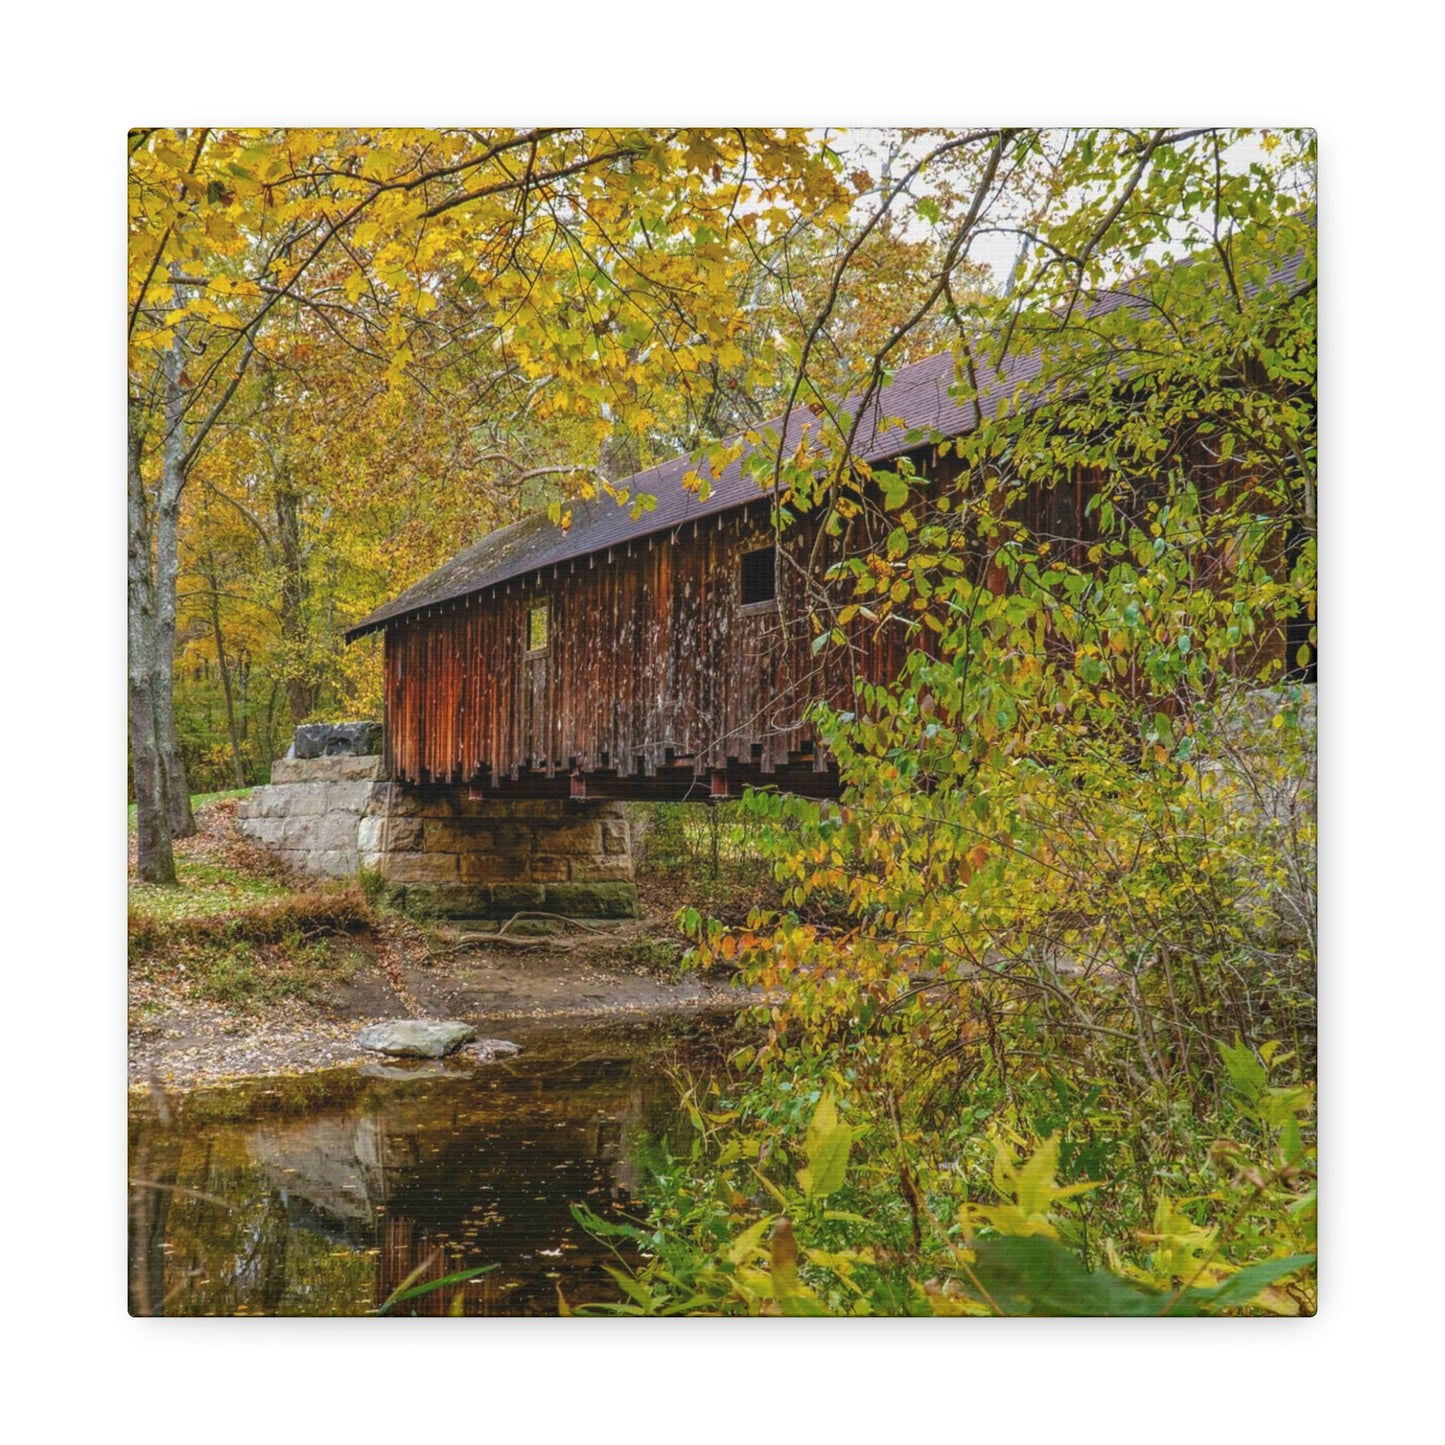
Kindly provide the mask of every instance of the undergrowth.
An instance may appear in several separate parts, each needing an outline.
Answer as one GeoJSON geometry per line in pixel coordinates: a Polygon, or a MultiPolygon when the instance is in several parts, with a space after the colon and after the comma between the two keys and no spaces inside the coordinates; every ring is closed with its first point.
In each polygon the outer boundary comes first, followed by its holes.
{"type": "Polygon", "coordinates": [[[217,799],[197,809],[197,835],[177,842],[178,883],[172,887],[131,883],[126,938],[133,979],[178,987],[188,997],[242,1007],[313,996],[319,988],[349,976],[358,965],[360,949],[355,936],[370,932],[376,919],[372,904],[361,886],[300,882],[274,857],[236,837],[233,827],[234,797],[217,799]]]}

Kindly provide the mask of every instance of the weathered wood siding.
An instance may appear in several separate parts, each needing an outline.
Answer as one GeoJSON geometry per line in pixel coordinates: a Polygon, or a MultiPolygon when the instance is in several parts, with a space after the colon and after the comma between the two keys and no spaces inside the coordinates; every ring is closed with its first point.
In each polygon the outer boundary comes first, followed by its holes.
{"type": "MultiPolygon", "coordinates": [[[[793,567],[780,561],[774,603],[741,604],[741,557],[748,551],[772,545],[765,503],[558,566],[388,626],[386,637],[386,738],[391,776],[405,782],[492,784],[503,779],[615,770],[624,779],[688,764],[701,776],[733,759],[760,765],[765,773],[808,757],[813,739],[802,715],[808,702],[821,695],[841,703],[851,696],[853,681],[831,658],[816,659],[793,567]],[[531,655],[526,648],[529,610],[544,603],[549,610],[546,651],[531,655]]],[[[859,637],[861,670],[879,678],[895,673],[903,658],[902,628],[896,638],[859,637]]],[[[789,534],[788,552],[805,556],[815,533],[801,526],[789,534]]]]}
{"type": "MultiPolygon", "coordinates": [[[[814,656],[809,606],[832,555],[809,516],[787,529],[774,603],[741,604],[741,559],[746,552],[774,544],[765,501],[665,533],[571,560],[387,625],[385,650],[386,744],[391,777],[410,784],[549,785],[584,774],[606,781],[665,779],[706,796],[710,771],[753,782],[781,770],[797,780],[828,765],[803,715],[815,698],[849,707],[856,677],[880,684],[896,679],[909,646],[928,646],[933,634],[893,622],[880,626],[857,621],[849,628],[850,652],[828,647],[814,656]],[[535,654],[527,650],[529,611],[542,603],[548,607],[548,646],[535,654]]],[[[1097,483],[1084,473],[1022,492],[1010,514],[1036,537],[1050,539],[1054,556],[1081,565],[1099,532],[1086,504],[1097,483]]],[[[988,547],[977,538],[960,537],[956,544],[977,579],[1000,589],[1007,584],[988,547]]],[[[929,458],[934,479],[918,499],[953,490],[956,463],[929,458]]],[[[1146,524],[1147,486],[1116,500],[1146,524]]],[[[1223,559],[1205,553],[1199,560],[1203,585],[1223,559]]],[[[1284,635],[1259,640],[1270,655],[1283,656],[1284,635]]]]}

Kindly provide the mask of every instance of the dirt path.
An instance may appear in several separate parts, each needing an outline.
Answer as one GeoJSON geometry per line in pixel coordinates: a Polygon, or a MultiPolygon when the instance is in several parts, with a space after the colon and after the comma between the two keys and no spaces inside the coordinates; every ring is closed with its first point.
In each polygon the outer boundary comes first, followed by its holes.
{"type": "Polygon", "coordinates": [[[192,1000],[176,989],[148,988],[143,1007],[132,1007],[128,1076],[133,1087],[157,1082],[172,1090],[244,1077],[303,1073],[376,1058],[356,1045],[356,1035],[365,1023],[402,1017],[456,1018],[477,1024],[482,1035],[506,1037],[508,1021],[654,1015],[742,1007],[748,995],[728,984],[690,975],[674,980],[626,961],[635,941],[628,930],[593,944],[561,940],[525,950],[484,944],[466,947],[447,958],[427,963],[395,961],[385,970],[369,948],[367,961],[345,981],[333,984],[313,1002],[291,1000],[246,1010],[192,1000]]]}

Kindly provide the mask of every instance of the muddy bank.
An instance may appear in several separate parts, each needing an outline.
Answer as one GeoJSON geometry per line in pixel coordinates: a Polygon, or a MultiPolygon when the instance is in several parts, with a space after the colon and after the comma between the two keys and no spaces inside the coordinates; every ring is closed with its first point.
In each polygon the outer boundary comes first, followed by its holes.
{"type": "Polygon", "coordinates": [[[367,1023],[398,1017],[458,1018],[477,1024],[482,1033],[506,1037],[509,1029],[555,1019],[619,1020],[742,1008],[750,996],[729,982],[688,974],[676,979],[627,962],[626,939],[621,938],[584,949],[543,946],[523,951],[479,944],[426,963],[394,959],[385,970],[372,956],[343,981],[331,984],[312,1001],[291,1000],[245,1009],[194,1000],[178,988],[159,984],[132,994],[128,1079],[133,1087],[157,1083],[172,1091],[244,1077],[307,1073],[378,1058],[359,1047],[355,1038],[367,1023]]]}

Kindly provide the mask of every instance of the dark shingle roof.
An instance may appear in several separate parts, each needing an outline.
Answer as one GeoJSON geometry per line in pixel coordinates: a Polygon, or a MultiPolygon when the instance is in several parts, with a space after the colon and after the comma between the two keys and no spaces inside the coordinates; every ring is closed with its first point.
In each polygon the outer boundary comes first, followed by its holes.
{"type": "MultiPolygon", "coordinates": [[[[734,509],[765,496],[754,477],[744,473],[741,458],[731,461],[719,474],[706,501],[682,484],[687,473],[696,469],[707,475],[707,464],[682,455],[630,477],[622,483],[631,493],[655,496],[656,508],[636,518],[609,497],[570,503],[571,525],[565,531],[541,512],[486,536],[350,629],[345,636],[352,641],[406,614],[472,593],[558,562],[585,556],[624,542],[670,531],[691,521],[734,509]]],[[[948,393],[955,379],[953,354],[943,353],[899,369],[881,397],[882,423],[899,422],[880,426],[879,405],[871,406],[860,427],[855,454],[873,463],[903,453],[929,434],[958,435],[973,426],[973,406],[960,407],[948,393]]],[[[996,384],[984,388],[983,409],[987,415],[1002,396],[1039,369],[1036,357],[1019,360],[996,384]]],[[[765,427],[781,434],[784,452],[794,451],[807,428],[816,435],[819,420],[806,408],[798,408],[783,427],[779,417],[765,427]]]]}
{"type": "MultiPolygon", "coordinates": [[[[627,478],[620,486],[656,498],[656,508],[634,519],[627,508],[606,497],[570,503],[571,525],[565,530],[540,512],[486,536],[346,631],[349,642],[408,614],[471,594],[553,564],[581,557],[743,506],[766,495],[736,458],[718,476],[706,501],[682,484],[688,471],[706,471],[706,464],[682,455],[627,478]]],[[[864,414],[854,445],[855,456],[873,463],[897,457],[933,436],[952,437],[971,431],[978,416],[993,416],[1002,400],[1038,374],[1041,359],[1038,353],[1010,357],[1002,371],[982,379],[978,401],[961,404],[949,393],[955,382],[955,356],[947,351],[898,369],[887,387],[864,414]]],[[[819,425],[812,412],[800,407],[789,416],[785,428],[780,417],[760,428],[781,434],[783,452],[793,452],[808,427],[815,436],[819,425]]],[[[1096,318],[1125,304],[1139,304],[1137,294],[1116,290],[1093,302],[1088,314],[1096,318]]],[[[1294,289],[1303,255],[1296,255],[1270,275],[1265,286],[1294,289]]]]}

